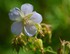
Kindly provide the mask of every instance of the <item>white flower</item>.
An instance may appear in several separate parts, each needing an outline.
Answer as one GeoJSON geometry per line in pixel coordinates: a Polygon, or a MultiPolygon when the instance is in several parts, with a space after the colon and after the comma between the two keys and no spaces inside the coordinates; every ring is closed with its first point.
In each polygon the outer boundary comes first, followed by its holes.
{"type": "Polygon", "coordinates": [[[10,20],[14,21],[14,22],[11,27],[11,29],[12,33],[18,35],[22,32],[23,32],[24,29],[25,34],[28,36],[32,36],[36,34],[37,30],[36,25],[35,27],[36,22],[38,24],[40,24],[42,20],[42,16],[38,13],[34,11],[33,10],[33,6],[30,4],[23,4],[21,7],[21,11],[20,9],[16,7],[9,11],[11,12],[9,14],[10,20]]]}

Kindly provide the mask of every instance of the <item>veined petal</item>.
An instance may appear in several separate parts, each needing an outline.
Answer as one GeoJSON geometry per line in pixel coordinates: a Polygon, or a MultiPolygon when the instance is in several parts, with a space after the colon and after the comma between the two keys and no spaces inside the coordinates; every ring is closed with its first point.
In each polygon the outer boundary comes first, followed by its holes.
{"type": "Polygon", "coordinates": [[[35,26],[31,25],[26,24],[28,25],[24,26],[24,31],[27,36],[34,36],[36,34],[37,30],[35,26]]]}
{"type": "Polygon", "coordinates": [[[18,35],[22,32],[23,26],[22,28],[22,23],[20,22],[14,22],[11,27],[11,30],[13,34],[18,35]]]}
{"type": "Polygon", "coordinates": [[[16,21],[20,21],[21,20],[19,11],[20,9],[16,7],[11,10],[10,11],[9,16],[10,20],[14,21],[18,20],[16,21]]]}
{"type": "Polygon", "coordinates": [[[32,5],[27,3],[28,4],[23,4],[21,7],[21,9],[25,15],[31,13],[32,13],[33,9],[33,6],[32,5]]]}
{"type": "Polygon", "coordinates": [[[42,17],[39,13],[35,12],[33,12],[33,14],[30,19],[34,22],[37,23],[41,23],[42,21],[42,17]]]}

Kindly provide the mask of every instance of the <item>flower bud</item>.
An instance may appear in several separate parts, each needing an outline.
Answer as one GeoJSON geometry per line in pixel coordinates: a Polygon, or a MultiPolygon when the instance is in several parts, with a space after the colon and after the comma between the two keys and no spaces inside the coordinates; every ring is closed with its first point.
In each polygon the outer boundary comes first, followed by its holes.
{"type": "Polygon", "coordinates": [[[70,43],[67,44],[67,45],[70,50],[70,43]]]}
{"type": "Polygon", "coordinates": [[[42,30],[39,31],[40,35],[44,37],[44,34],[42,30]]]}
{"type": "Polygon", "coordinates": [[[14,50],[15,49],[18,54],[21,47],[22,49],[25,44],[26,46],[26,42],[20,37],[22,36],[18,36],[14,38],[12,42],[12,46],[14,50]]]}
{"type": "Polygon", "coordinates": [[[40,49],[44,48],[43,47],[43,43],[41,39],[36,39],[35,42],[35,46],[40,49]]]}

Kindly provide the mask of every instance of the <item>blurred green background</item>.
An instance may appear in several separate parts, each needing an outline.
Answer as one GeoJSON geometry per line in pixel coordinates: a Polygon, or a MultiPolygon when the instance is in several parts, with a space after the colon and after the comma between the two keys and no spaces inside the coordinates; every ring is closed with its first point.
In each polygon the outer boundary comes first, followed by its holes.
{"type": "MultiPolygon", "coordinates": [[[[11,9],[15,7],[19,7],[20,8],[22,4],[27,3],[29,3],[33,5],[34,6],[34,10],[38,12],[42,15],[43,19],[43,23],[44,23],[52,25],[52,43],[50,44],[49,45],[47,41],[44,45],[46,46],[50,45],[56,52],[57,50],[58,49],[60,44],[59,37],[63,40],[68,40],[69,42],[70,38],[70,0],[0,0],[0,54],[15,54],[16,52],[12,50],[11,45],[11,41],[13,37],[13,34],[11,32],[11,28],[10,30],[12,22],[9,18],[8,14],[10,10],[11,9]]],[[[32,54],[32,52],[30,51],[27,53],[24,53],[25,54],[29,54],[29,53],[32,54]]],[[[23,53],[23,52],[21,49],[20,54],[24,54],[23,53]]]]}

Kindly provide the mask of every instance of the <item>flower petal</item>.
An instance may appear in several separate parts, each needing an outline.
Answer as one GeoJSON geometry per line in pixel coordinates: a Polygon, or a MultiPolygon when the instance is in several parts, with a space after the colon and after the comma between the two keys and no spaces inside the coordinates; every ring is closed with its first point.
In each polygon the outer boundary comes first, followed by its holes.
{"type": "Polygon", "coordinates": [[[20,17],[19,8],[16,7],[11,10],[10,11],[9,15],[10,19],[10,20],[14,21],[22,19],[20,17]]]}
{"type": "Polygon", "coordinates": [[[33,12],[33,14],[30,19],[34,22],[37,23],[41,23],[42,21],[42,17],[39,13],[35,12],[33,12]]]}
{"type": "Polygon", "coordinates": [[[24,32],[25,32],[27,36],[31,36],[35,35],[37,31],[35,26],[31,25],[26,24],[28,25],[24,26],[24,32]]]}
{"type": "Polygon", "coordinates": [[[21,9],[25,15],[31,13],[33,10],[33,6],[32,5],[27,3],[28,4],[23,4],[21,7],[21,9]]]}
{"type": "Polygon", "coordinates": [[[21,33],[23,28],[22,27],[22,23],[20,22],[14,22],[11,27],[11,30],[13,34],[19,35],[21,33]]]}

